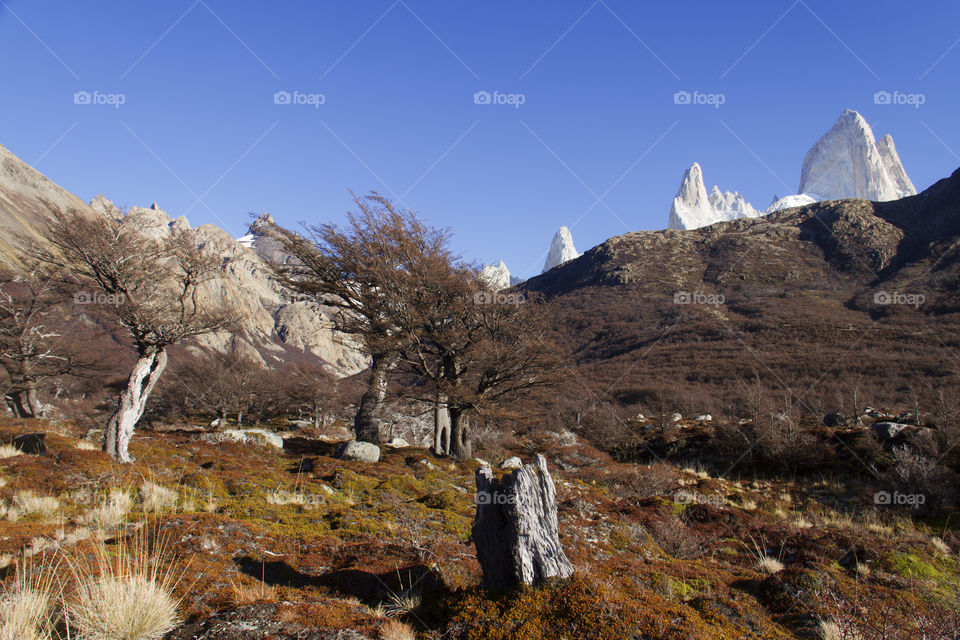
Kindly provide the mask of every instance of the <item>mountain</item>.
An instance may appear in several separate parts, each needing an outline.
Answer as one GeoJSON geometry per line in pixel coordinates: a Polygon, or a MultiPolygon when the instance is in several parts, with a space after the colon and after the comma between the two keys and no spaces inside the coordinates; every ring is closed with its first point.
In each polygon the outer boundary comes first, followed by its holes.
{"type": "Polygon", "coordinates": [[[251,225],[249,233],[239,241],[232,238],[227,232],[212,224],[193,228],[184,216],[172,218],[155,203],[149,208],[135,206],[124,212],[101,194],[88,204],[60,187],[22,161],[4,147],[0,149],[0,262],[17,267],[21,239],[40,239],[39,231],[51,207],[67,210],[74,209],[92,215],[106,215],[136,224],[149,235],[159,237],[178,230],[188,233],[198,245],[211,249],[223,258],[224,279],[202,291],[202,295],[223,301],[242,322],[243,329],[235,333],[221,333],[203,336],[190,348],[205,347],[223,352],[236,351],[272,366],[289,361],[315,358],[324,362],[333,373],[351,375],[366,368],[366,360],[348,337],[334,331],[330,317],[336,311],[313,303],[288,301],[271,274],[267,261],[278,258],[279,246],[260,232],[269,217],[263,216],[251,225]]]}
{"type": "Polygon", "coordinates": [[[958,394],[954,352],[960,337],[960,170],[918,195],[893,201],[833,200],[777,211],[762,219],[738,219],[695,230],[634,232],[610,239],[560,267],[527,281],[522,289],[543,294],[557,330],[555,338],[573,353],[582,383],[596,398],[629,406],[684,389],[679,401],[698,411],[725,409],[753,383],[782,395],[791,388],[811,407],[840,406],[859,387],[860,401],[890,404],[930,395],[939,387],[947,394],[958,394]]]}
{"type": "Polygon", "coordinates": [[[571,232],[566,226],[561,226],[552,239],[549,251],[544,264],[543,272],[547,272],[556,267],[576,258],[580,255],[577,251],[574,245],[571,232]]]}
{"type": "Polygon", "coordinates": [[[667,229],[696,229],[723,221],[756,217],[784,209],[804,205],[823,200],[857,198],[875,201],[887,201],[914,195],[916,191],[899,158],[891,136],[887,135],[877,142],[869,125],[858,112],[846,109],[826,134],[821,137],[807,153],[802,164],[799,194],[776,199],[764,212],[757,211],[736,192],[721,192],[715,185],[708,197],[705,189],[700,166],[697,162],[683,174],[680,187],[671,207],[667,229]]]}
{"type": "Polygon", "coordinates": [[[727,191],[722,193],[716,185],[708,195],[706,191],[700,165],[695,162],[683,175],[679,190],[672,203],[668,225],[668,229],[695,229],[721,221],[742,218],[752,218],[761,215],[736,192],[727,191]]]}
{"type": "Polygon", "coordinates": [[[486,265],[481,270],[480,276],[488,285],[492,289],[496,291],[510,287],[513,283],[510,273],[505,263],[501,260],[499,263],[486,265]]]}
{"type": "Polygon", "coordinates": [[[803,162],[799,192],[809,194],[817,200],[860,198],[876,201],[888,201],[916,194],[915,189],[900,161],[891,136],[887,135],[877,144],[870,126],[860,114],[852,110],[846,110],[829,131],[816,142],[806,155],[803,162]]]}
{"type": "Polygon", "coordinates": [[[22,161],[0,144],[0,262],[10,265],[15,265],[19,263],[16,238],[20,236],[38,238],[37,229],[42,222],[48,210],[48,204],[63,209],[89,210],[88,205],[79,198],[63,189],[22,161]]]}

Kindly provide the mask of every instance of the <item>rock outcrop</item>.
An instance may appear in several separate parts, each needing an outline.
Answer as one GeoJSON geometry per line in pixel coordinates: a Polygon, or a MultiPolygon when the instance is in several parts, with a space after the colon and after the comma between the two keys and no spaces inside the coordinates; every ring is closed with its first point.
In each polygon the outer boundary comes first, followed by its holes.
{"type": "Polygon", "coordinates": [[[108,216],[138,225],[146,235],[158,238],[172,233],[183,232],[189,234],[198,246],[206,246],[222,259],[222,268],[227,277],[204,288],[201,294],[225,301],[241,322],[242,328],[234,333],[222,332],[201,337],[187,347],[194,350],[204,347],[224,352],[235,350],[272,367],[287,361],[315,357],[328,364],[331,371],[340,375],[351,375],[367,367],[366,359],[347,336],[335,332],[331,320],[334,310],[310,303],[287,300],[266,263],[273,259],[283,260],[278,243],[262,233],[263,227],[273,221],[265,214],[253,223],[247,236],[238,241],[225,231],[211,224],[193,228],[185,217],[172,218],[155,203],[148,207],[132,207],[125,213],[101,193],[88,205],[29,166],[0,145],[0,261],[16,267],[25,242],[41,239],[40,231],[52,208],[64,211],[74,210],[90,216],[108,216]]]}

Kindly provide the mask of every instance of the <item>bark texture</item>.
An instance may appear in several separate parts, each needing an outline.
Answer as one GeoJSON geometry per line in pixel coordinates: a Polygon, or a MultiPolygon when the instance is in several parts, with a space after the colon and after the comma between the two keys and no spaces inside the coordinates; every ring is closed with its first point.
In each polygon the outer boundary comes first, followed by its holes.
{"type": "Polygon", "coordinates": [[[380,410],[386,395],[388,380],[388,373],[394,364],[389,357],[381,354],[373,354],[371,358],[370,376],[367,388],[361,398],[357,412],[354,419],[354,428],[357,440],[380,445],[380,410]]]}
{"type": "Polygon", "coordinates": [[[118,411],[110,418],[104,433],[103,450],[113,457],[117,462],[128,463],[133,461],[129,455],[128,448],[136,424],[142,416],[149,396],[167,363],[167,355],[165,350],[161,349],[140,354],[125,387],[120,393],[118,411]]]}
{"type": "Polygon", "coordinates": [[[543,456],[537,455],[535,463],[526,465],[497,480],[489,466],[482,467],[476,472],[477,494],[477,509],[472,531],[479,561],[482,567],[484,584],[489,591],[509,591],[524,585],[535,585],[550,577],[566,578],[572,575],[574,568],[563,551],[559,538],[555,487],[543,456]]]}

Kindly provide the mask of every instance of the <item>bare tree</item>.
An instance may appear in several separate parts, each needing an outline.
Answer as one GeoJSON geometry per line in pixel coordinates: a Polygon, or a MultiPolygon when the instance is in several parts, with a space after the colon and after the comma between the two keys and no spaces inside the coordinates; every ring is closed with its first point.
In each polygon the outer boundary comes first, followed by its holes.
{"type": "Polygon", "coordinates": [[[67,340],[61,306],[67,293],[58,280],[38,264],[21,271],[0,270],[0,367],[7,373],[8,389],[3,393],[8,405],[16,417],[41,417],[45,408],[39,397],[39,389],[44,382],[72,373],[77,373],[92,366],[91,358],[82,356],[75,347],[78,342],[73,335],[67,340]]]}
{"type": "Polygon", "coordinates": [[[370,371],[367,385],[354,418],[356,439],[376,443],[380,440],[381,409],[387,390],[389,372],[395,367],[406,336],[397,322],[398,310],[407,304],[412,274],[425,262],[453,259],[447,246],[448,231],[431,228],[410,212],[399,209],[380,195],[373,193],[369,196],[353,198],[358,211],[349,213],[346,230],[331,224],[305,227],[306,236],[273,226],[271,234],[291,257],[286,263],[274,264],[274,270],[283,284],[297,295],[339,309],[333,318],[337,330],[356,337],[370,357],[370,371]]]}
{"type": "Polygon", "coordinates": [[[46,263],[71,272],[83,285],[91,287],[88,308],[127,330],[137,351],[137,358],[126,384],[119,394],[118,407],[106,425],[103,449],[120,463],[132,462],[127,447],[152,390],[167,364],[167,348],[188,338],[227,328],[230,324],[228,312],[219,304],[205,301],[199,288],[222,275],[219,257],[199,248],[186,231],[173,231],[160,237],[148,234],[136,223],[99,215],[53,209],[42,234],[47,244],[33,247],[32,254],[46,263]]]}

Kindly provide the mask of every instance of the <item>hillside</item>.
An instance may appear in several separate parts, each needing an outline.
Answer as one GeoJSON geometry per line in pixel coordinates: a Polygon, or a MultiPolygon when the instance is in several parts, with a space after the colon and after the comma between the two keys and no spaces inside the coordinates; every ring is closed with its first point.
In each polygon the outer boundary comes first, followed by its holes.
{"type": "Polygon", "coordinates": [[[952,395],[957,390],[955,348],[960,338],[957,243],[960,238],[960,170],[916,196],[888,202],[857,200],[827,201],[777,212],[763,218],[736,220],[690,231],[637,232],[614,237],[565,265],[527,281],[524,291],[546,296],[558,327],[557,335],[575,356],[581,381],[598,398],[649,411],[655,395],[665,392],[688,411],[739,414],[744,387],[757,381],[776,396],[791,395],[809,414],[821,414],[850,402],[855,389],[867,404],[932,403],[939,390],[952,395]]]}

